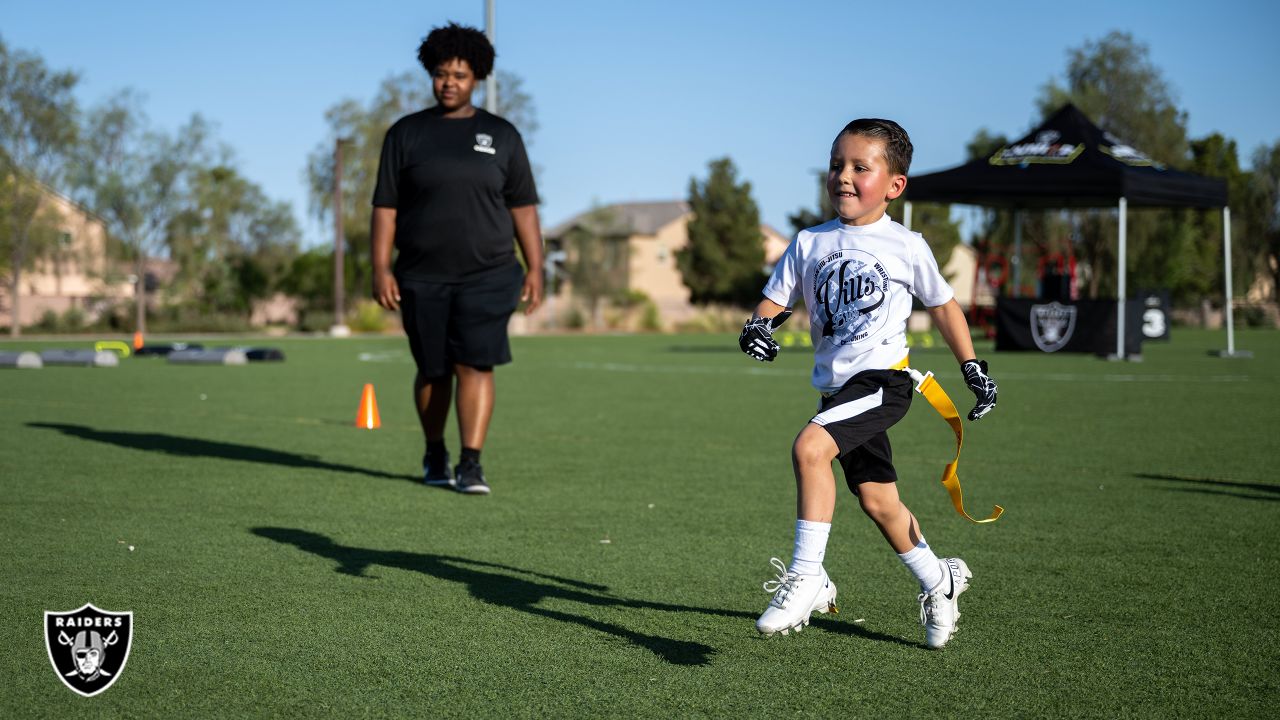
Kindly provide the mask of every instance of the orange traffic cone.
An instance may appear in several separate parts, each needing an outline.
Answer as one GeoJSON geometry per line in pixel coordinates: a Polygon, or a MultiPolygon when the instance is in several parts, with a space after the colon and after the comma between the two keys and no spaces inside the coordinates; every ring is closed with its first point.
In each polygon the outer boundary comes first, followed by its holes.
{"type": "Polygon", "coordinates": [[[144,345],[143,333],[139,331],[134,333],[133,338],[133,348],[135,351],[141,349],[144,345]]]}
{"type": "Polygon", "coordinates": [[[373,385],[368,383],[364,385],[355,426],[371,430],[381,426],[373,385]]]}

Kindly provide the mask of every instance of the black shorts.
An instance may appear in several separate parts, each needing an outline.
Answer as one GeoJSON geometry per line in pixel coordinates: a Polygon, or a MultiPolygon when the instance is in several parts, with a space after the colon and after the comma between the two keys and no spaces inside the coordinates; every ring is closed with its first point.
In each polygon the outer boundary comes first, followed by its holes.
{"type": "Polygon", "coordinates": [[[822,398],[818,414],[810,421],[821,426],[833,437],[839,450],[839,458],[850,490],[857,494],[857,486],[864,482],[893,482],[897,480],[887,430],[905,416],[911,404],[912,380],[906,372],[898,370],[871,370],[857,374],[832,396],[822,398]]]}
{"type": "Polygon", "coordinates": [[[427,282],[409,279],[399,279],[402,318],[419,374],[427,378],[441,377],[450,373],[454,364],[483,368],[509,363],[511,358],[507,328],[510,317],[518,305],[524,275],[520,264],[515,264],[457,283],[427,282]]]}

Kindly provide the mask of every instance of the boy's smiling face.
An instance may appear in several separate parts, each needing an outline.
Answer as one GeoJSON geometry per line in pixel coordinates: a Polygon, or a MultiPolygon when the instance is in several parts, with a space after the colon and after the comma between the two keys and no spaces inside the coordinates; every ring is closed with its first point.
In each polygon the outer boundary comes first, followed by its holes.
{"type": "Polygon", "coordinates": [[[881,139],[855,134],[842,134],[834,141],[827,176],[827,190],[832,206],[844,224],[859,226],[870,224],[880,219],[890,201],[901,195],[906,185],[906,176],[891,171],[885,154],[886,144],[881,139]]]}

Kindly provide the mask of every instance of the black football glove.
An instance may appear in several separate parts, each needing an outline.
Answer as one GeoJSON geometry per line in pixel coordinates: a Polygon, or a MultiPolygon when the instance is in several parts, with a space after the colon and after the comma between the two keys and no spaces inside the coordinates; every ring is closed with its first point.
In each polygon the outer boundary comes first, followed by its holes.
{"type": "Polygon", "coordinates": [[[979,419],[995,407],[997,399],[997,384],[987,373],[988,367],[986,362],[973,359],[963,363],[961,367],[967,387],[976,395],[976,404],[968,415],[968,420],[973,421],[979,419]]]}
{"type": "Polygon", "coordinates": [[[773,331],[782,325],[791,314],[791,310],[784,310],[772,319],[768,318],[753,317],[745,323],[739,339],[740,347],[745,354],[760,361],[771,362],[777,357],[780,348],[778,344],[772,337],[773,331]]]}

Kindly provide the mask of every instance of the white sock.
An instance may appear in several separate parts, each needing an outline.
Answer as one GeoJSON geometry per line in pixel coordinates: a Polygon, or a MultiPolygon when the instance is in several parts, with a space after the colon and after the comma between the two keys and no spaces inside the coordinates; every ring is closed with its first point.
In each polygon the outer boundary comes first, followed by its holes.
{"type": "Polygon", "coordinates": [[[927,592],[936,587],[945,578],[940,561],[922,536],[918,544],[906,553],[899,553],[898,556],[919,581],[922,592],[927,592]]]}
{"type": "Polygon", "coordinates": [[[822,563],[831,527],[831,523],[797,520],[795,535],[795,541],[792,559],[789,570],[801,574],[819,574],[822,570],[822,563]]]}

